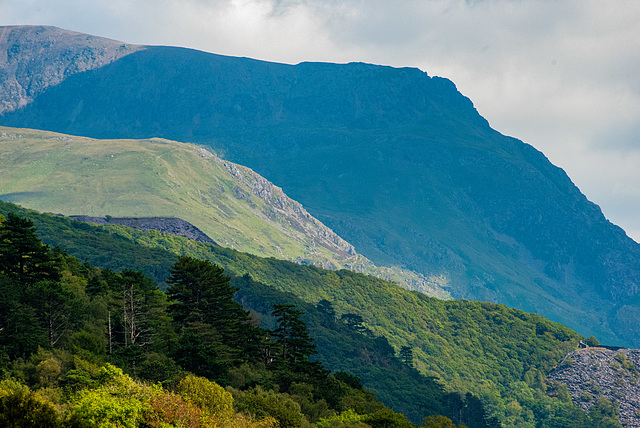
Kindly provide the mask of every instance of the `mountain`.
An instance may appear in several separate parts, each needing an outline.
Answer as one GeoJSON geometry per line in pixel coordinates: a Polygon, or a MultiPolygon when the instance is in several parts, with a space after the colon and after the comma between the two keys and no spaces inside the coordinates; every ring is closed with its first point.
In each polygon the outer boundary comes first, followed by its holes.
{"type": "MultiPolygon", "coordinates": [[[[603,342],[640,345],[639,322],[640,246],[604,217],[598,206],[587,200],[562,169],[553,166],[544,155],[529,145],[493,130],[451,81],[409,68],[393,68],[360,63],[342,64],[306,63],[287,65],[217,55],[180,48],[147,46],[101,67],[73,75],[52,86],[18,110],[2,114],[0,124],[43,129],[100,138],[138,138],[161,137],[207,145],[228,160],[248,166],[278,186],[377,265],[399,265],[430,277],[442,277],[454,297],[487,300],[532,311],[569,325],[585,335],[596,334],[603,342]]],[[[23,61],[50,62],[46,55],[24,56],[23,61]]],[[[29,42],[40,43],[46,53],[45,42],[34,38],[29,42]]]]}
{"type": "Polygon", "coordinates": [[[280,189],[248,168],[221,159],[203,147],[166,140],[97,140],[39,131],[0,127],[0,199],[16,202],[35,209],[69,215],[102,216],[119,217],[130,216],[147,217],[154,216],[179,218],[193,225],[218,244],[254,254],[275,257],[334,269],[347,268],[394,280],[406,287],[418,288],[434,296],[449,297],[436,281],[406,270],[379,268],[356,252],[353,247],[312,216],[298,203],[287,197],[280,189]]]}
{"type": "Polygon", "coordinates": [[[138,50],[142,47],[84,34],[46,26],[12,26],[0,28],[0,44],[4,47],[0,51],[0,114],[17,109],[31,102],[48,88],[61,82],[71,75],[103,66],[138,50]]]}

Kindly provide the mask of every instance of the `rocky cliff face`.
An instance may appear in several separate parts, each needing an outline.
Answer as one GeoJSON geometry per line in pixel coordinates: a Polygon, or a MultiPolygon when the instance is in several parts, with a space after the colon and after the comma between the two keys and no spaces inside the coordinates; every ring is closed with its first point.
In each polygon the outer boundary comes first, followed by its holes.
{"type": "MultiPolygon", "coordinates": [[[[236,199],[245,199],[247,196],[243,188],[251,189],[251,194],[263,200],[266,204],[266,213],[267,217],[287,222],[294,229],[306,236],[312,237],[312,245],[318,245],[324,247],[344,259],[356,256],[355,248],[339,236],[333,231],[309,214],[301,204],[293,200],[283,193],[282,189],[278,187],[248,168],[225,161],[215,156],[204,149],[199,149],[200,155],[214,160],[223,165],[235,179],[236,184],[233,188],[233,194],[236,199]]],[[[337,269],[337,266],[322,266],[331,269],[337,269]]],[[[298,263],[305,263],[302,259],[298,263]]]]}
{"type": "Polygon", "coordinates": [[[51,27],[17,26],[0,27],[0,91],[0,114],[14,110],[27,104],[48,88],[61,82],[66,78],[77,73],[101,67],[138,50],[143,47],[51,27]]]}
{"type": "Polygon", "coordinates": [[[599,397],[603,397],[619,406],[620,414],[619,419],[621,424],[626,427],[640,427],[640,371],[640,350],[621,349],[613,350],[595,347],[575,351],[568,354],[565,358],[548,376],[548,380],[551,384],[558,383],[566,385],[572,400],[576,405],[587,411],[595,404],[599,397]]]}

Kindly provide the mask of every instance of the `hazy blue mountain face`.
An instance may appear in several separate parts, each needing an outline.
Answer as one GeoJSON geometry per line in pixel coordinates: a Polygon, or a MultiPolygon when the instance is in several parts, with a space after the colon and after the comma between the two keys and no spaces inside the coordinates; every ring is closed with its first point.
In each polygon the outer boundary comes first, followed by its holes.
{"type": "MultiPolygon", "coordinates": [[[[100,138],[126,138],[161,137],[210,145],[229,160],[249,166],[276,184],[375,263],[402,266],[427,274],[439,274],[448,279],[453,296],[505,303],[565,323],[584,335],[595,334],[601,341],[640,346],[640,246],[604,218],[598,206],[588,201],[562,170],[552,165],[540,152],[518,140],[501,135],[490,126],[449,80],[429,76],[422,71],[361,64],[304,63],[294,66],[210,54],[180,48],[147,47],[99,68],[73,75],[39,95],[25,107],[0,117],[1,125],[36,128],[100,138]]],[[[47,61],[46,55],[32,57],[33,61],[47,61]]]]}
{"type": "Polygon", "coordinates": [[[126,44],[112,40],[46,26],[10,26],[0,28],[0,100],[0,114],[17,109],[29,103],[49,87],[58,84],[71,75],[103,66],[117,59],[143,48],[142,46],[126,44]]]}

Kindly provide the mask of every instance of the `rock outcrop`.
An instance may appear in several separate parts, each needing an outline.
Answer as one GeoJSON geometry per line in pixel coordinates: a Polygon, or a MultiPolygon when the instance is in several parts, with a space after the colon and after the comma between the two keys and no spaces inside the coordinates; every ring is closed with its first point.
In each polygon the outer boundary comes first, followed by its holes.
{"type": "MultiPolygon", "coordinates": [[[[277,218],[285,221],[294,229],[313,238],[313,245],[318,245],[326,248],[336,254],[341,258],[346,259],[357,255],[353,246],[311,215],[301,204],[288,197],[283,190],[250,169],[224,160],[210,154],[209,158],[215,159],[227,169],[239,185],[245,188],[251,189],[252,194],[265,202],[265,215],[270,218],[277,218]]],[[[246,199],[247,196],[240,186],[236,186],[232,189],[235,199],[246,199]]],[[[299,259],[297,263],[306,264],[318,264],[299,259]]],[[[336,269],[336,266],[323,265],[322,268],[336,269]]],[[[206,157],[202,152],[207,150],[200,148],[199,155],[206,157]]]]}
{"type": "Polygon", "coordinates": [[[572,400],[576,405],[588,412],[601,396],[617,404],[620,412],[619,421],[624,427],[640,427],[640,371],[640,350],[622,349],[615,350],[593,347],[570,352],[564,359],[547,377],[550,384],[560,383],[566,385],[572,400]]]}
{"type": "Polygon", "coordinates": [[[130,217],[126,218],[102,217],[93,217],[82,215],[69,216],[77,221],[88,222],[103,225],[113,224],[126,226],[146,232],[149,230],[156,230],[165,233],[183,237],[205,243],[216,244],[214,241],[195,226],[184,220],[177,218],[154,217],[140,218],[136,218],[130,217]]]}

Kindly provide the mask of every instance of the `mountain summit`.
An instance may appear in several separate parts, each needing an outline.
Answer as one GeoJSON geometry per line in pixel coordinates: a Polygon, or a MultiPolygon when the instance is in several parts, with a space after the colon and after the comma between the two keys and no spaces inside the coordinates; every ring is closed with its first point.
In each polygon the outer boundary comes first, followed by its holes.
{"type": "MultiPolygon", "coordinates": [[[[308,63],[285,65],[169,47],[137,47],[135,51],[100,66],[63,78],[14,111],[6,111],[0,119],[2,125],[36,128],[100,138],[137,138],[162,137],[208,145],[229,160],[246,165],[274,183],[376,264],[399,265],[425,274],[442,276],[454,297],[494,301],[533,311],[609,342],[640,346],[640,295],[640,246],[604,217],[598,206],[587,200],[562,169],[553,166],[544,155],[531,146],[493,130],[451,81],[409,68],[393,68],[360,63],[342,64],[308,63]]],[[[13,27],[1,29],[0,56],[25,42],[40,46],[18,62],[41,70],[55,63],[55,52],[48,50],[46,38],[33,37],[23,41],[13,27]]],[[[66,32],[58,30],[61,40],[66,32]]]]}

